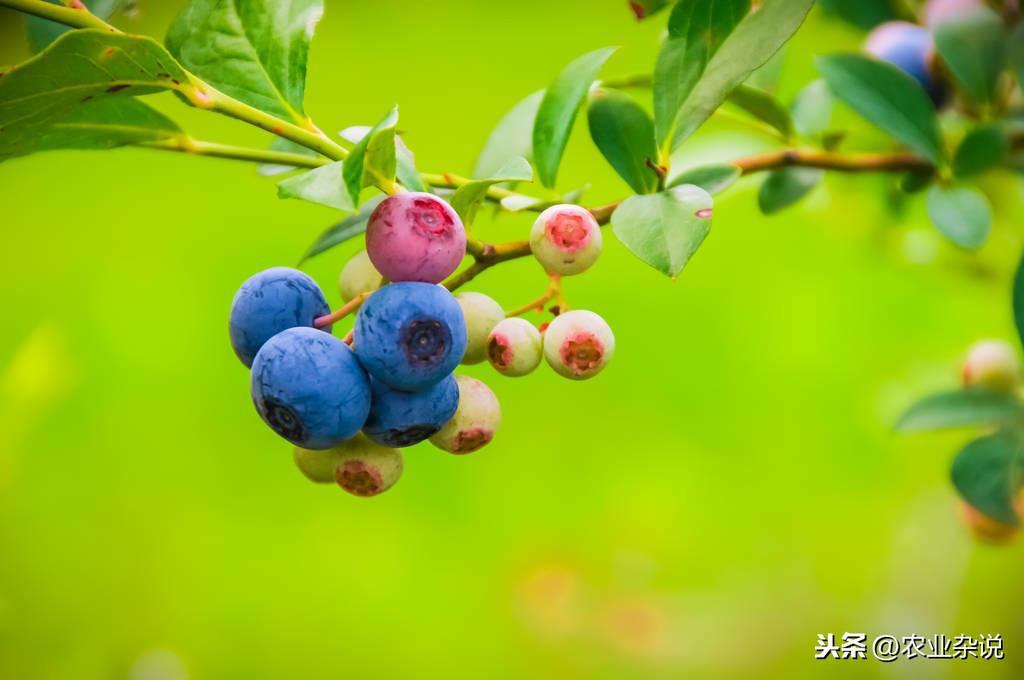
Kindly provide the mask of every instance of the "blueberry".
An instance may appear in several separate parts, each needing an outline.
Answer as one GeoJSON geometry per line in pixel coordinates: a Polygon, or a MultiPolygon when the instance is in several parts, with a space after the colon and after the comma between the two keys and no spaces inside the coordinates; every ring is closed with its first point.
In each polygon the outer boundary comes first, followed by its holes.
{"type": "Polygon", "coordinates": [[[608,324],[598,315],[592,312],[583,310],[573,310],[557,316],[550,324],[544,334],[543,343],[544,355],[550,366],[559,374],[574,380],[583,380],[591,378],[601,372],[612,358],[615,350],[614,336],[608,324]]]}
{"type": "Polygon", "coordinates": [[[487,359],[495,369],[504,375],[512,377],[519,377],[527,375],[537,368],[542,358],[542,337],[540,332],[533,324],[519,317],[513,317],[502,320],[494,327],[488,337],[487,346],[487,359]]]}
{"type": "Polygon", "coordinates": [[[970,348],[967,358],[963,365],[961,374],[964,387],[985,389],[998,392],[1015,393],[1019,388],[1021,380],[1021,368],[1017,353],[1009,343],[999,340],[984,340],[976,343],[970,348]]]}
{"type": "Polygon", "coordinates": [[[504,312],[498,303],[486,295],[474,292],[466,292],[455,296],[463,312],[467,329],[468,341],[466,350],[462,360],[463,364],[473,364],[483,362],[487,357],[487,346],[488,336],[495,326],[505,318],[504,312]]]}
{"type": "Polygon", "coordinates": [[[438,283],[454,271],[462,260],[466,247],[466,235],[464,227],[456,211],[442,199],[429,193],[414,192],[390,196],[378,205],[369,218],[366,231],[367,252],[372,263],[383,276],[392,281],[412,281],[438,283]]]}
{"type": "Polygon", "coordinates": [[[342,269],[339,276],[339,290],[344,300],[349,301],[361,294],[379,289],[383,283],[383,279],[381,275],[374,267],[365,250],[361,250],[348,260],[342,269]]]}
{"type": "Polygon", "coordinates": [[[371,441],[361,433],[328,450],[311,450],[295,447],[293,456],[296,465],[307,478],[316,483],[336,483],[343,489],[356,496],[373,496],[389,489],[398,481],[403,469],[403,459],[401,450],[383,447],[371,441]]]}
{"type": "MultiPolygon", "coordinates": [[[[314,319],[329,313],[330,308],[321,290],[314,280],[301,271],[285,267],[276,267],[261,272],[248,279],[236,293],[231,308],[229,326],[231,343],[236,354],[246,366],[251,366],[254,358],[264,343],[279,332],[294,327],[313,327],[314,319]]],[[[330,332],[329,326],[323,330],[330,332]]]]}
{"type": "Polygon", "coordinates": [[[370,296],[360,309],[354,327],[354,344],[356,355],[371,376],[395,389],[410,391],[422,390],[438,382],[452,372],[461,360],[467,345],[467,331],[462,311],[454,297],[441,286],[425,283],[405,282],[389,284],[370,296]]]}
{"type": "Polygon", "coordinates": [[[931,33],[927,29],[908,22],[890,21],[880,25],[870,33],[865,45],[865,51],[883,61],[888,62],[919,82],[935,103],[939,103],[944,97],[944,85],[935,75],[933,68],[934,51],[931,33]]]}
{"type": "Polygon", "coordinates": [[[564,204],[549,207],[538,216],[531,231],[530,244],[532,253],[549,274],[570,275],[579,274],[593,265],[600,255],[602,247],[602,235],[598,223],[589,211],[576,205],[564,204]]]}
{"type": "Polygon", "coordinates": [[[267,341],[257,354],[252,366],[251,391],[254,403],[263,420],[282,437],[305,449],[328,449],[354,436],[364,424],[370,409],[370,388],[368,378],[351,350],[340,340],[329,334],[315,329],[299,327],[282,331],[267,341]]]}
{"type": "Polygon", "coordinates": [[[454,376],[450,375],[426,390],[418,392],[407,392],[396,390],[377,380],[371,379],[372,405],[363,432],[373,441],[383,446],[395,448],[414,445],[437,433],[455,414],[459,400],[459,386],[454,376]]]}
{"type": "Polygon", "coordinates": [[[459,401],[456,413],[430,440],[435,446],[445,451],[456,454],[467,454],[482,448],[492,440],[500,424],[501,416],[500,405],[492,390],[485,383],[470,377],[461,375],[456,377],[459,388],[459,401]]]}

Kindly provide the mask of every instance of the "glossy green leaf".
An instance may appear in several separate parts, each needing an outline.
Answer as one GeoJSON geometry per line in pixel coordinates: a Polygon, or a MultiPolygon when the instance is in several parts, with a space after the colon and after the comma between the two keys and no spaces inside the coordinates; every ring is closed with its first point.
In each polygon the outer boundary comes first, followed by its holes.
{"type": "Polygon", "coordinates": [[[899,186],[902,191],[909,194],[917,193],[929,187],[936,177],[936,172],[934,168],[927,168],[929,169],[916,170],[908,172],[901,178],[899,186]]]}
{"type": "Polygon", "coordinates": [[[322,233],[301,258],[300,265],[311,257],[320,254],[365,232],[369,217],[375,209],[387,196],[379,195],[370,198],[361,206],[358,212],[345,218],[322,233]]]}
{"type": "Polygon", "coordinates": [[[986,7],[980,6],[961,12],[955,21],[941,22],[934,30],[934,40],[937,51],[957,81],[973,100],[982,103],[987,103],[993,100],[999,75],[1007,61],[1007,33],[1001,17],[994,11],[986,7]]]}
{"type": "Polygon", "coordinates": [[[772,171],[761,185],[758,196],[758,205],[763,214],[768,215],[774,214],[798,202],[819,184],[825,172],[817,168],[794,167],[787,167],[772,171]]]}
{"type": "Polygon", "coordinates": [[[1020,22],[1016,27],[1009,35],[1007,43],[1007,60],[1008,64],[1013,70],[1017,78],[1018,83],[1024,83],[1024,22],[1020,22]]]}
{"type": "Polygon", "coordinates": [[[177,88],[186,76],[162,46],[148,38],[113,34],[99,30],[77,30],[65,34],[44,51],[0,78],[0,160],[37,150],[41,136],[45,136],[55,123],[75,120],[79,117],[94,115],[99,109],[84,110],[86,106],[105,100],[119,99],[177,88]]]}
{"type": "Polygon", "coordinates": [[[666,275],[675,278],[682,270],[703,242],[710,230],[712,219],[713,200],[709,193],[694,185],[682,185],[656,194],[633,196],[625,200],[613,213],[611,222],[614,233],[627,248],[647,264],[666,275]]]}
{"type": "Polygon", "coordinates": [[[670,138],[677,124],[680,109],[704,73],[711,59],[750,9],[750,0],[681,0],[673,8],[669,21],[669,35],[663,42],[656,64],[653,88],[656,138],[659,144],[670,138]]]}
{"type": "Polygon", "coordinates": [[[544,94],[543,89],[530,95],[516,104],[513,108],[504,115],[490,135],[479,155],[472,176],[478,178],[491,177],[510,160],[520,157],[533,160],[533,148],[532,135],[537,112],[544,94]]]}
{"type": "MultiPolygon", "coordinates": [[[[73,29],[69,27],[34,15],[25,15],[26,28],[29,45],[34,53],[44,49],[51,43],[65,33],[73,29]]],[[[84,4],[93,15],[105,20],[110,19],[116,12],[120,11],[133,4],[134,0],[84,0],[84,4]]],[[[63,4],[58,0],[47,0],[52,4],[63,4]]]]}
{"type": "Polygon", "coordinates": [[[925,398],[912,405],[901,417],[896,426],[898,432],[917,432],[1001,424],[1023,416],[1024,412],[1020,401],[1014,395],[974,389],[935,394],[925,398]]]}
{"type": "Polygon", "coordinates": [[[911,77],[889,64],[857,54],[836,54],[818,58],[818,67],[833,94],[867,120],[919,153],[933,163],[939,164],[944,156],[940,138],[937,118],[934,106],[922,87],[911,77]]]}
{"type": "MultiPolygon", "coordinates": [[[[270,146],[271,150],[298,154],[312,158],[319,157],[318,153],[306,147],[281,137],[275,137],[270,146]]],[[[289,173],[297,169],[295,166],[279,164],[274,164],[264,163],[257,166],[257,171],[261,176],[271,177],[289,173]]]]}
{"type": "Polygon", "coordinates": [[[964,178],[979,174],[1001,164],[1006,158],[1009,151],[1009,145],[1006,135],[998,125],[990,124],[974,128],[965,136],[954,155],[953,166],[954,173],[957,177],[964,178]]]}
{"type": "Polygon", "coordinates": [[[192,0],[171,25],[166,38],[167,47],[185,67],[221,91],[261,110],[297,122],[304,122],[303,104],[308,52],[314,30],[323,13],[323,0],[192,0]]]}
{"type": "Polygon", "coordinates": [[[985,243],[991,230],[992,214],[988,201],[982,193],[975,189],[967,187],[946,187],[936,184],[928,190],[926,203],[928,215],[932,222],[947,238],[960,247],[968,249],[977,249],[985,243]]]}
{"type": "Polygon", "coordinates": [[[740,168],[730,164],[701,166],[684,171],[670,181],[668,188],[689,184],[694,185],[703,189],[712,195],[722,192],[734,184],[742,174],[740,168]]]}
{"type": "Polygon", "coordinates": [[[812,82],[798,92],[790,107],[790,112],[796,132],[805,137],[814,138],[826,132],[831,124],[832,115],[834,106],[834,98],[825,81],[819,79],[812,82]]]}
{"type": "Polygon", "coordinates": [[[783,138],[788,140],[793,134],[793,122],[787,109],[773,96],[767,92],[744,85],[739,85],[728,97],[729,101],[764,123],[774,128],[783,138]]]}
{"type": "Polygon", "coordinates": [[[630,0],[628,3],[633,13],[637,20],[643,20],[661,11],[670,5],[673,0],[630,0]]]}
{"type": "Polygon", "coordinates": [[[953,461],[951,475],[954,485],[960,494],[969,504],[989,517],[1011,525],[1019,525],[1019,520],[1014,508],[1014,502],[1021,485],[1021,461],[1019,433],[1005,431],[976,439],[963,448],[953,461]]]}
{"type": "Polygon", "coordinates": [[[509,182],[532,181],[532,168],[524,158],[513,159],[504,167],[499,170],[493,178],[475,180],[460,187],[454,193],[449,202],[463,220],[466,225],[470,225],[474,222],[476,214],[480,204],[484,199],[488,190],[494,185],[509,182]]]}
{"type": "Polygon", "coordinates": [[[657,150],[655,145],[653,124],[647,112],[627,94],[613,90],[597,89],[591,93],[588,109],[588,124],[592,139],[606,160],[625,182],[637,193],[651,193],[658,188],[658,176],[651,165],[657,162],[657,150]]]}
{"type": "MultiPolygon", "coordinates": [[[[422,179],[416,168],[414,154],[404,142],[396,132],[395,142],[396,164],[395,176],[403,186],[412,191],[427,191],[422,179]]],[[[365,135],[371,132],[372,128],[368,126],[351,126],[341,131],[340,136],[353,144],[357,144],[362,141],[365,135]]]]}
{"type": "Polygon", "coordinates": [[[545,92],[538,109],[532,134],[534,159],[540,181],[546,187],[554,187],[559,166],[580,106],[603,65],[612,54],[616,48],[603,48],[584,55],[568,65],[545,92]]]}
{"type": "Polygon", "coordinates": [[[899,18],[893,6],[893,0],[818,0],[825,11],[865,30],[871,29],[881,23],[899,18]]]}
{"type": "Polygon", "coordinates": [[[344,183],[353,204],[358,206],[361,190],[381,181],[387,182],[395,179],[397,164],[395,127],[398,121],[398,109],[394,106],[384,118],[367,133],[351,151],[343,166],[344,183]]]}
{"type": "Polygon", "coordinates": [[[1016,271],[1013,283],[1012,297],[1013,313],[1015,324],[1022,347],[1024,347],[1024,254],[1022,256],[1016,271]]]}
{"type": "Polygon", "coordinates": [[[705,122],[734,88],[745,80],[756,69],[768,62],[799,28],[815,0],[763,0],[757,11],[750,12],[729,36],[710,60],[700,80],[683,104],[676,117],[677,123],[670,149],[674,150],[705,122]]]}
{"type": "Polygon", "coordinates": [[[344,162],[337,161],[278,182],[278,198],[296,198],[348,212],[355,209],[355,204],[343,180],[344,162]]]}

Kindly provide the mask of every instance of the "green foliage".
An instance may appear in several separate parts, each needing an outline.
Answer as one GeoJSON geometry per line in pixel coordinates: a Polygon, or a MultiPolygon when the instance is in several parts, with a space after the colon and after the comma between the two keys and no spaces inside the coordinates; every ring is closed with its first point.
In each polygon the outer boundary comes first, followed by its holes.
{"type": "Polygon", "coordinates": [[[670,5],[673,0],[631,0],[629,4],[635,16],[638,20],[643,20],[661,11],[670,5]]]}
{"type": "Polygon", "coordinates": [[[532,136],[534,160],[541,183],[549,189],[554,186],[559,166],[579,109],[589,89],[606,61],[614,52],[616,48],[603,48],[586,54],[572,62],[564,69],[545,92],[539,105],[534,124],[532,136]]]}
{"type": "Polygon", "coordinates": [[[789,111],[773,96],[769,93],[747,85],[739,85],[729,96],[728,100],[751,115],[775,129],[783,139],[788,141],[793,133],[793,123],[789,111]]]}
{"type": "Polygon", "coordinates": [[[322,0],[292,0],[282,3],[271,0],[192,0],[172,24],[166,39],[167,47],[185,67],[225,93],[260,110],[297,122],[304,121],[303,105],[308,51],[315,27],[323,12],[322,0]]]}
{"type": "Polygon", "coordinates": [[[687,184],[691,184],[703,189],[712,195],[722,192],[734,184],[742,174],[740,168],[730,164],[721,164],[696,167],[682,172],[668,184],[669,188],[687,184]]]}
{"type": "Polygon", "coordinates": [[[533,146],[532,137],[537,111],[544,96],[544,90],[533,93],[519,102],[505,114],[491,133],[479,155],[472,175],[477,178],[486,178],[492,176],[509,161],[514,158],[522,157],[532,161],[533,155],[533,146]]]}
{"type": "Polygon", "coordinates": [[[284,180],[277,184],[278,198],[297,198],[347,212],[355,209],[355,204],[344,183],[343,176],[343,161],[337,161],[284,180]]]}
{"type": "Polygon", "coordinates": [[[834,106],[834,99],[825,81],[819,79],[812,82],[799,91],[790,106],[790,114],[797,133],[808,138],[814,138],[823,135],[828,129],[831,124],[832,114],[834,106]]]}
{"type": "Polygon", "coordinates": [[[322,233],[301,258],[300,265],[307,260],[349,240],[365,232],[369,218],[373,211],[387,196],[379,195],[370,198],[362,204],[358,212],[345,218],[322,233]]]}
{"type": "Polygon", "coordinates": [[[818,58],[818,67],[833,94],[870,122],[910,147],[933,163],[939,164],[944,158],[935,109],[928,96],[915,80],[890,64],[855,54],[836,54],[818,58]]]}
{"type": "Polygon", "coordinates": [[[396,144],[396,133],[395,128],[398,122],[398,110],[395,106],[381,121],[367,132],[351,151],[342,168],[344,185],[354,206],[358,206],[362,189],[380,182],[392,182],[395,178],[397,167],[396,144]]]}
{"type": "Polygon", "coordinates": [[[1011,394],[974,389],[935,394],[927,397],[912,405],[901,417],[896,426],[899,432],[915,432],[1003,424],[1021,417],[1024,413],[1024,408],[1018,399],[1011,394]]]}
{"type": "Polygon", "coordinates": [[[656,194],[633,196],[625,200],[613,214],[611,222],[614,233],[628,249],[649,265],[666,275],[674,278],[679,274],[702,243],[710,230],[713,200],[707,191],[692,185],[681,185],[656,194]]]}
{"type": "Polygon", "coordinates": [[[828,12],[864,29],[870,29],[881,23],[898,18],[892,0],[819,0],[822,7],[828,12]]]}
{"type": "Polygon", "coordinates": [[[487,192],[492,186],[503,183],[514,182],[532,181],[533,177],[532,169],[528,161],[523,158],[514,158],[496,173],[495,177],[475,180],[458,188],[450,199],[450,203],[460,216],[466,225],[470,225],[474,222],[477,211],[487,192]]]}
{"type": "Polygon", "coordinates": [[[997,13],[986,7],[978,7],[959,15],[955,21],[942,22],[933,32],[936,49],[958,82],[974,101],[981,103],[987,103],[993,100],[999,75],[1006,63],[1007,34],[1002,19],[997,13]]]}
{"type": "Polygon", "coordinates": [[[955,244],[966,249],[975,249],[981,247],[986,241],[991,230],[992,217],[990,205],[984,195],[976,189],[968,187],[948,187],[936,184],[929,189],[927,195],[927,209],[930,219],[941,232],[955,244]]]}
{"type": "Polygon", "coordinates": [[[47,148],[76,134],[70,126],[85,121],[92,128],[78,128],[78,147],[101,148],[139,141],[150,141],[166,136],[169,122],[161,115],[135,107],[121,111],[105,100],[122,100],[130,97],[179,88],[188,78],[169,54],[157,43],[149,38],[110,34],[99,30],[78,30],[67,33],[38,55],[0,79],[0,160],[47,148]],[[99,114],[112,116],[109,122],[123,121],[129,124],[120,130],[117,125],[96,126],[99,114]],[[101,109],[86,108],[97,102],[104,102],[101,109]],[[67,126],[55,131],[52,127],[62,122],[67,126]]]}
{"type": "MultiPolygon", "coordinates": [[[[276,137],[270,146],[271,150],[276,151],[292,153],[314,158],[319,157],[318,153],[303,146],[282,137],[276,137]]],[[[259,175],[270,177],[281,175],[295,170],[295,166],[275,164],[259,164],[258,169],[259,175]]]]}
{"type": "Polygon", "coordinates": [[[989,517],[1016,527],[1020,522],[1013,505],[1021,485],[1021,445],[1020,432],[1005,430],[994,434],[976,439],[963,448],[954,460],[951,473],[953,483],[963,498],[971,505],[989,517]]]}
{"type": "MultiPolygon", "coordinates": [[[[674,150],[705,122],[732,91],[755,70],[766,63],[798,29],[813,4],[813,0],[764,0],[757,11],[749,13],[738,25],[710,59],[699,81],[682,103],[675,116],[675,129],[669,149],[674,150]]],[[[655,91],[656,112],[659,94],[655,91]]]]}
{"type": "MultiPolygon", "coordinates": [[[[58,23],[32,15],[25,16],[27,34],[30,47],[35,52],[41,51],[70,29],[58,23]]],[[[84,4],[92,14],[104,20],[108,19],[116,13],[132,5],[134,0],[84,0],[84,4]]],[[[47,0],[53,4],[61,4],[59,0],[47,0]]]]}
{"type": "Polygon", "coordinates": [[[1021,346],[1024,347],[1024,256],[1022,256],[1014,276],[1012,292],[1012,299],[1013,315],[1018,336],[1021,346]]]}
{"type": "Polygon", "coordinates": [[[653,123],[647,112],[628,95],[615,90],[597,89],[591,93],[588,109],[588,122],[591,136],[598,149],[616,172],[637,194],[650,193],[657,190],[659,179],[653,167],[657,160],[657,149],[655,144],[653,123]]]}
{"type": "Polygon", "coordinates": [[[953,174],[959,178],[967,178],[981,173],[999,165],[1004,162],[1009,151],[1009,143],[1005,134],[1001,127],[995,124],[987,124],[972,129],[964,138],[958,147],[953,160],[953,174]]]}
{"type": "Polygon", "coordinates": [[[766,215],[774,214],[796,203],[804,197],[819,184],[825,172],[817,168],[794,167],[786,167],[772,171],[761,185],[758,195],[758,204],[761,211],[766,215]]]}

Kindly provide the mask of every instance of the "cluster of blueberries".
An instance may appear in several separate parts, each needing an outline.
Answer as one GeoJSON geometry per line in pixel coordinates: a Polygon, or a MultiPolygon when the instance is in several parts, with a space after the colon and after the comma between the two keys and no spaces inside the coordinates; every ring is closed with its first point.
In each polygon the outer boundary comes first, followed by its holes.
{"type": "MultiPolygon", "coordinates": [[[[237,357],[251,369],[251,395],[259,415],[279,435],[293,444],[296,466],[314,482],[336,483],[354,495],[371,496],[391,488],[403,471],[401,448],[428,440],[445,451],[462,455],[490,443],[500,423],[500,406],[493,392],[481,381],[452,373],[458,365],[489,361],[502,375],[523,376],[537,368],[543,356],[558,373],[574,379],[588,379],[602,370],[614,353],[614,338],[608,325],[596,314],[581,309],[562,313],[542,330],[522,318],[507,316],[494,300],[480,293],[463,293],[457,298],[439,283],[457,268],[466,251],[466,233],[458,214],[442,199],[430,193],[399,193],[382,201],[367,220],[366,250],[358,252],[342,269],[338,287],[349,306],[359,306],[352,332],[343,341],[331,334],[333,317],[321,288],[306,273],[280,266],[253,275],[236,293],[230,313],[230,339],[237,357]]],[[[552,276],[581,273],[595,262],[601,250],[601,231],[591,213],[575,205],[557,205],[540,214],[531,233],[531,252],[552,276]]]]}
{"type": "Polygon", "coordinates": [[[921,25],[903,21],[892,21],[881,24],[870,33],[865,44],[865,50],[872,55],[895,66],[916,80],[925,90],[938,107],[947,99],[948,90],[937,61],[932,32],[940,23],[957,20],[972,10],[985,6],[984,0],[930,0],[924,7],[921,25]]]}

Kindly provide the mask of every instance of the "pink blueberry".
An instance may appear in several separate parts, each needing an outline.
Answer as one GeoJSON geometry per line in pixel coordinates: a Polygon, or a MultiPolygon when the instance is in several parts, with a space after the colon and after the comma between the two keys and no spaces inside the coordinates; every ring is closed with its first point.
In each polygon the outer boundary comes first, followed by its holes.
{"type": "Polygon", "coordinates": [[[576,205],[565,204],[549,207],[538,216],[531,231],[530,244],[532,253],[548,273],[563,275],[579,274],[589,268],[597,260],[602,248],[602,235],[598,223],[589,211],[576,205]]]}
{"type": "Polygon", "coordinates": [[[366,232],[366,249],[372,264],[387,280],[439,283],[457,268],[465,253],[466,241],[465,229],[456,211],[443,200],[430,193],[402,193],[388,197],[374,210],[369,219],[366,232]]]}
{"type": "Polygon", "coordinates": [[[555,371],[566,377],[577,380],[588,379],[598,374],[614,356],[615,343],[613,334],[607,323],[598,315],[592,312],[583,310],[573,310],[557,316],[547,328],[544,335],[544,352],[546,360],[555,371]]]}
{"type": "Polygon", "coordinates": [[[484,383],[471,377],[459,375],[456,379],[459,387],[459,404],[455,414],[438,433],[430,438],[431,443],[445,451],[456,454],[467,454],[480,449],[491,441],[500,424],[501,416],[500,404],[491,389],[484,383]]]}
{"type": "Polygon", "coordinates": [[[512,317],[503,320],[495,326],[488,337],[487,346],[487,359],[495,369],[504,375],[512,377],[524,376],[536,369],[542,359],[542,340],[540,332],[535,326],[522,318],[512,317]]]}
{"type": "Polygon", "coordinates": [[[1009,343],[999,340],[984,340],[978,342],[971,347],[962,369],[962,379],[965,387],[976,387],[998,391],[1008,392],[1016,390],[1020,383],[1021,366],[1016,351],[1009,343]]]}

